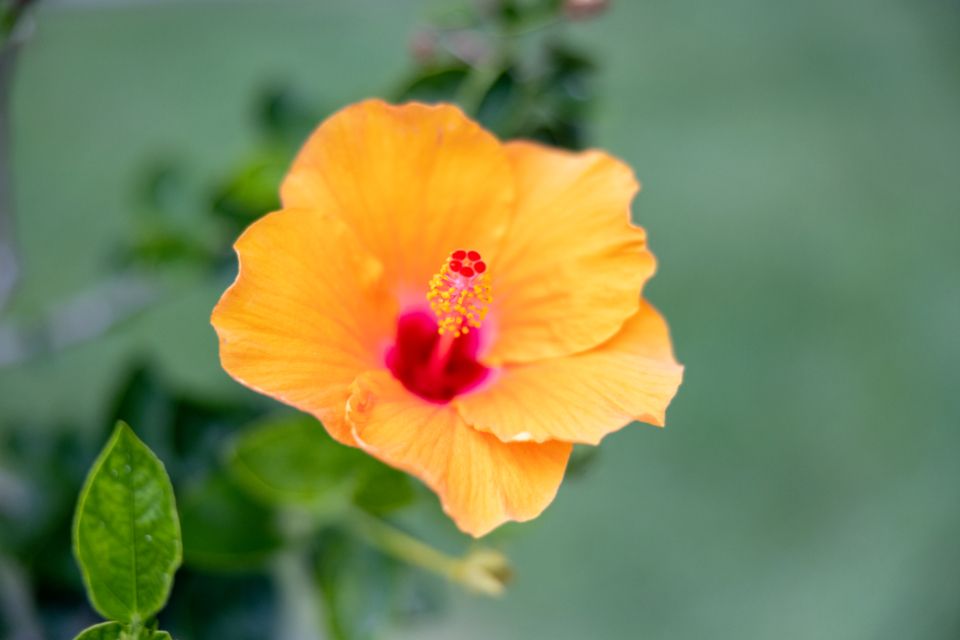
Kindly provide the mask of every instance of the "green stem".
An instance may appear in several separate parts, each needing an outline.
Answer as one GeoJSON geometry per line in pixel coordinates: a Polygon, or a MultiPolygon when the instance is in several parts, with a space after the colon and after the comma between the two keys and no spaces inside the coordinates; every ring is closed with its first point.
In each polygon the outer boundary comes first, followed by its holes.
{"type": "Polygon", "coordinates": [[[461,572],[462,559],[445,554],[402,531],[393,527],[385,522],[360,511],[355,511],[350,516],[349,523],[353,531],[361,536],[369,543],[389,555],[408,563],[438,574],[453,581],[458,581],[458,576],[461,572]]]}
{"type": "Polygon", "coordinates": [[[145,628],[143,624],[140,620],[136,620],[124,626],[120,636],[121,640],[143,640],[145,628]]]}
{"type": "Polygon", "coordinates": [[[493,549],[473,548],[465,556],[457,557],[447,555],[378,519],[356,510],[347,521],[354,532],[385,553],[413,565],[435,573],[476,593],[491,596],[500,596],[513,576],[507,558],[493,549]]]}
{"type": "Polygon", "coordinates": [[[472,68],[458,91],[456,100],[468,115],[476,117],[483,100],[493,84],[499,76],[501,69],[500,56],[492,56],[490,59],[472,68]]]}

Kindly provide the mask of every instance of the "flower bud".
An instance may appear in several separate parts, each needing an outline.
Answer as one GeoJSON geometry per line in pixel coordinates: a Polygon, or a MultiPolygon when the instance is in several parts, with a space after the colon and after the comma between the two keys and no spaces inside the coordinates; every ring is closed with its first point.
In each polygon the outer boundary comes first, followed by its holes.
{"type": "Polygon", "coordinates": [[[466,63],[474,66],[480,64],[489,57],[492,53],[491,47],[479,33],[469,30],[464,30],[453,34],[450,38],[450,49],[455,56],[466,63]]]}
{"type": "Polygon", "coordinates": [[[434,61],[437,55],[438,49],[438,39],[435,31],[423,29],[415,32],[409,43],[409,50],[411,55],[416,62],[423,66],[428,65],[434,61]]]}
{"type": "Polygon", "coordinates": [[[567,17],[572,20],[583,20],[592,18],[597,16],[607,9],[610,3],[609,0],[565,0],[563,7],[564,12],[567,17]]]}
{"type": "Polygon", "coordinates": [[[462,559],[457,576],[460,582],[473,591],[490,596],[498,596],[503,593],[508,583],[512,580],[513,572],[506,557],[499,552],[491,549],[480,548],[471,551],[462,559]]]}

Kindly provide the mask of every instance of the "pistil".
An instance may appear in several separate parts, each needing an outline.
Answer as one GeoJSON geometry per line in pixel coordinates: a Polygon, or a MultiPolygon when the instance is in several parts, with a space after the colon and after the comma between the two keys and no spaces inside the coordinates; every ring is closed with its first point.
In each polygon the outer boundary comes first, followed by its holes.
{"type": "Polygon", "coordinates": [[[480,327],[485,318],[492,299],[486,265],[478,251],[460,249],[452,252],[438,272],[431,280],[427,299],[437,319],[439,337],[432,352],[429,369],[438,374],[445,367],[456,339],[480,327]]]}

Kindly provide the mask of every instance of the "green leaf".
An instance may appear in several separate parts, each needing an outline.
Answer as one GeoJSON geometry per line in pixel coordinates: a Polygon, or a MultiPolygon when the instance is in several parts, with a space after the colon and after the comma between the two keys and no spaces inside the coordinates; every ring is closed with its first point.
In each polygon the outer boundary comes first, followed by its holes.
{"type": "Polygon", "coordinates": [[[124,632],[123,625],[117,622],[105,622],[88,628],[76,636],[74,640],[119,640],[124,632]]]}
{"type": "Polygon", "coordinates": [[[306,416],[294,416],[267,421],[245,432],[236,442],[229,459],[230,468],[240,485],[254,496],[270,504],[307,507],[313,509],[324,506],[344,505],[354,486],[354,478],[358,462],[362,461],[363,454],[332,441],[318,421],[306,416]]]}
{"type": "Polygon", "coordinates": [[[252,568],[261,564],[282,545],[282,538],[277,528],[275,515],[236,487],[231,478],[221,474],[216,474],[187,490],[181,502],[184,552],[189,564],[215,569],[234,570],[252,568]]]}
{"type": "Polygon", "coordinates": [[[600,456],[600,447],[576,445],[574,448],[571,456],[569,460],[565,478],[578,478],[589,472],[600,456]]]}
{"type": "Polygon", "coordinates": [[[105,618],[138,625],[157,613],[167,600],[175,571],[182,558],[181,535],[172,486],[161,461],[142,443],[125,423],[119,422],[106,446],[92,467],[80,495],[74,522],[74,552],[81,569],[91,603],[105,618]]]}
{"type": "Polygon", "coordinates": [[[258,123],[265,134],[279,140],[290,141],[294,144],[294,150],[326,114],[312,103],[292,85],[279,84],[266,88],[258,98],[257,104],[258,123]]]}
{"type": "Polygon", "coordinates": [[[397,101],[414,100],[430,103],[441,102],[453,100],[469,73],[469,67],[463,64],[457,64],[449,67],[430,68],[419,72],[405,82],[397,93],[397,101]]]}
{"type": "Polygon", "coordinates": [[[485,94],[478,107],[477,114],[477,120],[488,129],[499,135],[504,136],[512,134],[511,124],[518,119],[518,114],[522,115],[524,106],[525,96],[521,83],[517,79],[517,72],[511,68],[507,68],[500,73],[485,94]]]}
{"type": "Polygon", "coordinates": [[[280,205],[276,187],[282,179],[290,160],[289,153],[278,150],[268,149],[260,152],[240,167],[225,181],[217,187],[213,195],[212,209],[217,215],[234,223],[240,228],[271,211],[278,209],[280,205]]]}
{"type": "Polygon", "coordinates": [[[358,469],[358,481],[354,496],[355,504],[368,512],[379,514],[384,514],[410,504],[416,498],[416,494],[413,483],[408,475],[384,464],[369,456],[365,456],[358,469]]]}
{"type": "Polygon", "coordinates": [[[160,631],[142,630],[137,633],[131,633],[125,630],[125,626],[117,622],[105,622],[88,628],[76,636],[74,640],[172,640],[170,634],[164,631],[160,631]]]}
{"type": "Polygon", "coordinates": [[[314,418],[299,415],[265,421],[245,432],[236,442],[229,457],[229,467],[238,484],[252,496],[269,506],[300,507],[321,514],[336,513],[351,501],[369,512],[384,513],[409,504],[416,496],[412,483],[407,475],[383,464],[363,452],[335,442],[314,418]]]}

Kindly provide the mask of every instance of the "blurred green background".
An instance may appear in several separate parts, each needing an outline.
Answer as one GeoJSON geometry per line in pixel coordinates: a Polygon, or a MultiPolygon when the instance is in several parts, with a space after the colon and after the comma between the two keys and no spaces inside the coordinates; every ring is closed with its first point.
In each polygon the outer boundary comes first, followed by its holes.
{"type": "MultiPolygon", "coordinates": [[[[635,425],[609,437],[583,477],[564,485],[556,501],[536,523],[510,529],[505,545],[519,579],[502,600],[484,600],[455,592],[443,616],[389,634],[393,638],[757,638],[945,639],[960,637],[960,190],[960,4],[953,0],[811,0],[802,3],[753,0],[620,0],[599,19],[572,26],[567,36],[597,58],[599,73],[591,142],[626,159],[644,183],[634,218],[648,230],[661,267],[647,294],[669,319],[686,378],[663,430],[635,425]]],[[[36,30],[20,54],[12,100],[14,188],[23,277],[4,322],[28,326],[111,273],[111,256],[136,229],[137,181],[155,158],[186,159],[186,190],[200,191],[205,176],[225,174],[257,144],[252,106],[257,91],[279,80],[327,110],[392,89],[413,64],[407,54],[410,37],[439,4],[411,1],[342,0],[334,2],[50,2],[36,11],[36,30]]],[[[149,358],[171,383],[195,396],[228,399],[246,393],[220,370],[209,313],[226,281],[170,275],[170,296],[98,339],[0,369],[0,428],[27,423],[68,431],[106,420],[118,370],[149,358]]]]}

